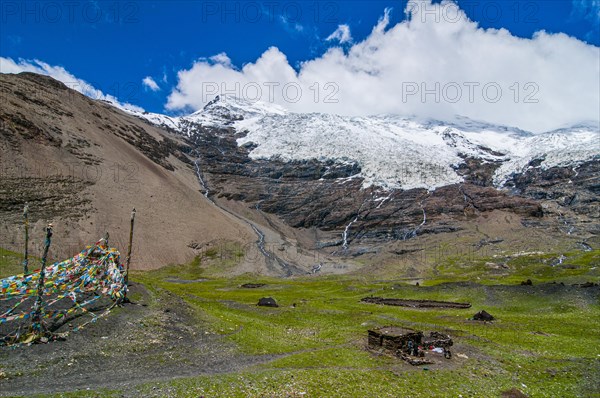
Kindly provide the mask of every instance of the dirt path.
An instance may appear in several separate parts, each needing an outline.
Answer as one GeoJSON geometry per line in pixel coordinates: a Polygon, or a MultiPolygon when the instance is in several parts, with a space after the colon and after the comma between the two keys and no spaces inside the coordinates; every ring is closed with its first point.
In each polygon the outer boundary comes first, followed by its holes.
{"type": "Polygon", "coordinates": [[[0,347],[0,367],[6,376],[0,379],[0,396],[25,395],[36,393],[50,393],[105,388],[123,389],[123,396],[139,396],[135,386],[148,381],[159,381],[188,376],[233,372],[248,366],[269,361],[273,357],[265,356],[249,356],[241,354],[221,336],[212,334],[193,325],[199,324],[186,304],[179,298],[166,292],[155,295],[136,282],[132,287],[131,296],[136,298],[136,304],[116,309],[108,316],[76,333],[71,333],[67,340],[38,345],[17,347],[0,347]]]}

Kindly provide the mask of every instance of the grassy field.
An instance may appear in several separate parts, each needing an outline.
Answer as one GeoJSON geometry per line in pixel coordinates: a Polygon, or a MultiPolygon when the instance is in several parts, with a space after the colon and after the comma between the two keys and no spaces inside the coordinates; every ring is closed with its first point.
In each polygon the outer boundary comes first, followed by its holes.
{"type": "MultiPolygon", "coordinates": [[[[186,282],[203,278],[213,270],[203,268],[200,259],[186,266],[170,266],[155,272],[135,274],[135,279],[152,289],[169,291],[183,298],[196,312],[198,321],[208,327],[211,333],[222,334],[247,354],[273,354],[279,357],[268,364],[237,374],[176,380],[159,385],[159,391],[183,397],[212,396],[335,397],[464,396],[490,397],[514,387],[533,397],[597,396],[600,370],[600,306],[597,289],[574,288],[570,283],[599,279],[600,251],[570,253],[567,258],[568,267],[551,266],[548,255],[519,255],[504,259],[510,275],[498,275],[486,265],[491,259],[478,260],[466,267],[457,259],[449,259],[419,287],[392,280],[379,281],[353,276],[306,277],[282,280],[248,275],[234,279],[212,278],[193,283],[176,283],[178,277],[186,282]],[[367,329],[388,325],[405,326],[425,330],[445,331],[455,338],[454,358],[426,368],[414,367],[391,357],[375,355],[366,349],[367,329]],[[414,309],[361,303],[359,299],[370,295],[394,298],[431,299],[473,303],[471,309],[414,309]],[[496,316],[498,321],[485,324],[468,319],[482,308],[496,316]],[[275,297],[281,308],[256,307],[258,299],[266,296],[275,297]],[[267,284],[257,290],[239,287],[247,282],[267,284]],[[520,286],[517,282],[531,278],[535,286],[520,286]]],[[[145,386],[144,392],[151,396],[158,385],[145,386]]]]}
{"type": "MultiPolygon", "coordinates": [[[[17,253],[4,249],[0,246],[0,278],[23,273],[23,254],[17,253]]],[[[39,259],[35,258],[29,258],[30,263],[29,270],[39,269],[39,259]]]]}
{"type": "MultiPolygon", "coordinates": [[[[144,284],[156,297],[169,292],[183,299],[193,310],[195,322],[207,333],[221,335],[247,355],[272,355],[274,360],[234,373],[197,376],[141,385],[138,390],[142,396],[227,397],[500,397],[503,391],[515,388],[532,397],[595,397],[600,389],[600,305],[597,288],[582,288],[570,285],[577,282],[599,281],[600,251],[569,253],[560,265],[551,265],[554,256],[546,254],[520,254],[501,259],[479,259],[466,263],[457,258],[446,258],[418,287],[396,279],[376,280],[365,275],[319,276],[278,279],[249,275],[232,278],[216,277],[218,262],[197,259],[191,264],[165,267],[157,271],[132,273],[133,281],[144,284]],[[398,359],[372,352],[366,349],[367,330],[387,325],[404,326],[426,331],[435,330],[450,334],[454,338],[453,358],[425,367],[414,367],[398,359]],[[472,303],[470,309],[415,309],[362,303],[359,299],[371,295],[392,298],[429,299],[472,303]],[[493,323],[485,323],[469,320],[481,308],[498,318],[493,323]],[[274,297],[280,308],[257,307],[260,297],[274,297]],[[240,286],[249,283],[265,283],[264,287],[249,289],[240,286]],[[534,286],[521,286],[519,282],[531,278],[534,286]],[[501,272],[493,265],[502,262],[501,272]]],[[[56,395],[61,396],[120,396],[120,391],[95,391],[56,395]]],[[[15,260],[15,254],[3,252],[3,258],[15,260]]]]}

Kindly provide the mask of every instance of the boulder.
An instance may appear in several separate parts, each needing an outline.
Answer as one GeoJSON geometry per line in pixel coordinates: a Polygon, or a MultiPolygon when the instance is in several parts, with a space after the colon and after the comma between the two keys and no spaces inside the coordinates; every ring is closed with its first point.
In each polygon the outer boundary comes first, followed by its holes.
{"type": "Polygon", "coordinates": [[[275,300],[271,297],[264,297],[260,299],[259,298],[258,306],[273,307],[279,307],[279,306],[275,300]]]}
{"type": "Polygon", "coordinates": [[[494,320],[494,317],[490,314],[484,310],[481,311],[477,313],[473,316],[473,320],[482,321],[490,321],[494,320]]]}

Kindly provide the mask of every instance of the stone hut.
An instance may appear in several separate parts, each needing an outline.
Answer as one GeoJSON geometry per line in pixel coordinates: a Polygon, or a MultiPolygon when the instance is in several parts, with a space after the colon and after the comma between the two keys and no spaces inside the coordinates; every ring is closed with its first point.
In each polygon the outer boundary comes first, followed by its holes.
{"type": "Polygon", "coordinates": [[[373,349],[383,349],[389,351],[395,355],[398,355],[399,353],[408,351],[409,341],[412,341],[414,345],[418,346],[422,344],[423,336],[423,332],[411,329],[391,326],[381,328],[368,331],[368,346],[373,349]]]}

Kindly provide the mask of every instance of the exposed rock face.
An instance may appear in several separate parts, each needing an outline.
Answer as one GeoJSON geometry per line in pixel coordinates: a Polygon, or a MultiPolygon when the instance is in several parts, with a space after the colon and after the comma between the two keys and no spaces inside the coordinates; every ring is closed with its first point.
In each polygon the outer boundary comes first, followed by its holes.
{"type": "Polygon", "coordinates": [[[583,163],[576,167],[555,167],[544,170],[537,164],[533,162],[525,173],[516,175],[508,181],[507,186],[513,187],[518,194],[543,202],[551,203],[555,205],[553,210],[564,225],[563,228],[567,234],[573,233],[577,229],[600,235],[599,221],[600,217],[600,160],[583,163]]]}
{"type": "Polygon", "coordinates": [[[270,215],[297,229],[321,231],[312,243],[313,247],[346,254],[361,254],[371,250],[363,247],[351,253],[346,250],[351,245],[375,245],[392,241],[407,240],[421,235],[456,232],[461,230],[461,224],[498,210],[519,216],[523,226],[551,229],[558,234],[569,234],[576,229],[583,235],[599,233],[600,201],[600,157],[574,168],[570,166],[543,168],[544,158],[534,159],[524,172],[515,172],[501,190],[494,186],[495,172],[509,158],[504,154],[481,145],[474,145],[449,129],[441,135],[450,147],[470,148],[471,152],[483,154],[479,158],[459,153],[462,163],[452,167],[465,182],[446,185],[431,191],[423,188],[385,190],[373,184],[365,189],[360,164],[351,160],[285,160],[276,156],[269,158],[253,158],[250,154],[257,145],[242,138],[249,132],[235,128],[237,122],[244,119],[244,112],[215,100],[205,107],[203,117],[218,117],[218,123],[204,123],[205,119],[181,119],[176,130],[190,137],[197,145],[198,163],[212,197],[226,199],[223,203],[244,202],[246,207],[265,215],[270,215]]]}
{"type": "Polygon", "coordinates": [[[361,167],[357,164],[315,160],[286,162],[279,159],[263,160],[254,160],[249,157],[252,145],[238,146],[236,140],[243,134],[230,127],[204,127],[189,122],[183,132],[192,136],[191,141],[198,142],[199,165],[210,187],[210,194],[224,199],[246,202],[247,206],[278,217],[291,227],[334,232],[339,237],[331,241],[315,242],[316,247],[343,246],[355,241],[363,243],[380,243],[395,240],[406,240],[418,235],[454,232],[461,228],[454,220],[467,220],[478,215],[500,209],[512,212],[525,218],[538,219],[544,216],[540,202],[525,196],[513,195],[490,186],[495,165],[467,159],[460,169],[467,182],[441,187],[432,192],[422,189],[384,191],[376,187],[361,189],[364,180],[358,176],[361,167]]]}
{"type": "MultiPolygon", "coordinates": [[[[464,162],[459,165],[455,168],[459,175],[463,176],[466,182],[479,186],[492,186],[494,173],[499,166],[501,162],[484,162],[483,160],[465,156],[464,158],[464,162]]],[[[497,152],[496,155],[500,155],[497,152]]]]}

